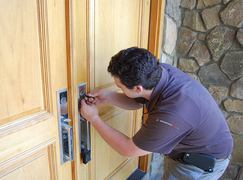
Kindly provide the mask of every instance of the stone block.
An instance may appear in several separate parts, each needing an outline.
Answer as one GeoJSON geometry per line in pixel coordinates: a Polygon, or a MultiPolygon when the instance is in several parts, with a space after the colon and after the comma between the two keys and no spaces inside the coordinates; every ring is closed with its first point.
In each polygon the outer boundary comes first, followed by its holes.
{"type": "Polygon", "coordinates": [[[241,51],[242,49],[242,47],[240,43],[238,42],[237,37],[236,37],[233,42],[231,48],[230,47],[229,51],[241,51]]]}
{"type": "Polygon", "coordinates": [[[208,8],[202,11],[202,17],[204,22],[207,29],[208,30],[209,30],[220,24],[219,13],[219,11],[221,7],[222,6],[218,5],[210,8],[208,8]]]}
{"type": "Polygon", "coordinates": [[[205,66],[201,67],[198,74],[200,79],[204,84],[208,84],[220,86],[226,86],[226,87],[230,85],[230,82],[226,76],[222,73],[216,63],[205,66]]]}
{"type": "Polygon", "coordinates": [[[237,39],[238,41],[241,45],[243,48],[243,29],[239,29],[237,33],[237,39]]]}
{"type": "Polygon", "coordinates": [[[221,0],[198,0],[197,9],[203,9],[207,7],[215,5],[221,3],[221,0]]]}
{"type": "Polygon", "coordinates": [[[229,114],[228,112],[221,110],[225,118],[228,118],[229,114]]]}
{"type": "Polygon", "coordinates": [[[241,168],[238,175],[237,180],[243,180],[243,167],[241,167],[241,168]]]}
{"type": "Polygon", "coordinates": [[[169,56],[164,53],[161,54],[161,58],[160,62],[168,64],[173,65],[173,58],[169,56]]]}
{"type": "Polygon", "coordinates": [[[182,0],[181,3],[181,7],[189,9],[193,9],[196,5],[196,0],[182,0]]]}
{"type": "Polygon", "coordinates": [[[228,88],[226,87],[211,85],[210,85],[208,89],[208,90],[210,93],[214,98],[219,105],[223,100],[227,98],[228,92],[228,88]]]}
{"type": "Polygon", "coordinates": [[[243,99],[243,78],[240,78],[240,79],[233,83],[231,87],[230,94],[231,96],[236,98],[243,99]]]}
{"type": "Polygon", "coordinates": [[[177,28],[176,24],[173,21],[169,16],[165,16],[165,23],[164,38],[163,45],[163,49],[166,53],[171,55],[175,48],[177,39],[177,28]]]}
{"type": "Polygon", "coordinates": [[[180,28],[178,37],[178,41],[176,49],[177,49],[177,53],[182,56],[186,55],[190,49],[192,45],[196,39],[197,35],[197,33],[187,28],[181,27],[183,28],[180,28]]]}
{"type": "Polygon", "coordinates": [[[223,3],[226,4],[230,2],[232,0],[223,0],[223,3]]]}
{"type": "Polygon", "coordinates": [[[221,66],[222,71],[232,80],[234,80],[243,76],[243,51],[238,51],[240,52],[230,52],[225,55],[222,62],[220,68],[221,66]]]}
{"type": "Polygon", "coordinates": [[[190,28],[191,29],[197,31],[204,32],[207,30],[204,27],[202,20],[198,12],[194,10],[187,10],[186,9],[185,14],[183,21],[183,25],[190,28]]]}
{"type": "Polygon", "coordinates": [[[199,68],[198,64],[192,59],[180,58],[179,61],[179,67],[182,71],[189,72],[196,72],[199,68]]]}
{"type": "Polygon", "coordinates": [[[220,58],[225,52],[227,50],[230,48],[233,42],[235,31],[227,27],[221,26],[216,26],[207,36],[207,41],[208,47],[210,51],[212,54],[214,60],[216,61],[220,59],[220,58]]]}
{"type": "Polygon", "coordinates": [[[227,168],[225,172],[220,180],[227,180],[225,179],[231,180],[235,179],[237,176],[239,171],[239,167],[240,166],[236,165],[230,163],[227,168]]]}
{"type": "Polygon", "coordinates": [[[197,61],[200,66],[201,66],[209,62],[210,60],[210,55],[208,49],[204,43],[200,41],[196,41],[193,45],[189,53],[189,57],[194,57],[197,61]]]}
{"type": "Polygon", "coordinates": [[[235,114],[231,116],[228,119],[229,126],[231,130],[231,132],[232,132],[239,135],[243,135],[243,115],[239,115],[235,114]]]}
{"type": "Polygon", "coordinates": [[[206,34],[204,33],[198,33],[198,40],[205,41],[206,39],[206,34]]]}
{"type": "Polygon", "coordinates": [[[236,27],[241,28],[243,27],[243,0],[233,0],[233,1],[229,3],[225,9],[220,13],[221,18],[224,24],[236,27]]]}
{"type": "Polygon", "coordinates": [[[234,141],[234,147],[232,155],[232,159],[231,162],[237,165],[243,166],[243,149],[242,151],[243,144],[243,140],[242,136],[237,135],[233,135],[234,141]]]}
{"type": "Polygon", "coordinates": [[[175,20],[178,27],[181,25],[181,11],[180,6],[181,0],[166,0],[166,4],[165,9],[166,14],[173,18],[175,20]]]}
{"type": "Polygon", "coordinates": [[[200,80],[198,76],[196,74],[192,73],[187,73],[191,78],[200,82],[200,80]]]}
{"type": "Polygon", "coordinates": [[[243,113],[243,101],[239,100],[235,100],[227,99],[228,100],[224,101],[224,106],[226,110],[230,112],[234,112],[243,113]]]}

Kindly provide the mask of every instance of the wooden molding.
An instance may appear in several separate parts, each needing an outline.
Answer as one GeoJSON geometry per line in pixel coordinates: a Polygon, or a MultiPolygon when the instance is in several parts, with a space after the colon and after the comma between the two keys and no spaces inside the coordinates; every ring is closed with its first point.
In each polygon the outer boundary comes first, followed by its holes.
{"type": "MultiPolygon", "coordinates": [[[[77,129],[76,127],[76,123],[74,122],[75,112],[74,108],[75,106],[75,99],[72,98],[75,97],[75,89],[76,85],[74,82],[74,72],[73,68],[74,64],[74,60],[72,57],[72,43],[73,45],[72,36],[72,9],[72,1],[68,0],[65,0],[65,10],[66,38],[66,51],[67,71],[67,86],[68,92],[67,90],[68,102],[68,115],[71,120],[70,124],[73,128],[73,135],[74,133],[73,140],[73,149],[74,159],[77,159],[77,149],[78,143],[75,130],[77,129]]],[[[76,160],[75,160],[71,162],[72,174],[72,179],[74,180],[78,179],[78,170],[77,168],[79,167],[76,160]]]]}
{"type": "Polygon", "coordinates": [[[151,4],[150,21],[149,40],[149,45],[148,49],[159,59],[160,58],[161,46],[163,31],[164,14],[165,0],[151,0],[151,4]]]}
{"type": "Polygon", "coordinates": [[[53,180],[59,179],[58,178],[56,163],[55,158],[56,158],[55,147],[55,139],[50,139],[49,141],[42,143],[36,147],[33,148],[9,159],[6,161],[0,163],[0,178],[1,178],[19,168],[23,167],[28,164],[37,159],[43,156],[48,156],[48,159],[50,163],[50,174],[53,180]]]}
{"type": "Polygon", "coordinates": [[[47,14],[47,4],[46,0],[45,1],[39,0],[37,0],[37,7],[38,17],[39,29],[38,27],[39,33],[40,51],[41,67],[41,71],[43,84],[44,104],[44,109],[49,112],[53,112],[53,108],[51,92],[50,70],[50,63],[49,56],[50,58],[49,47],[48,27],[47,14]]]}
{"type": "Polygon", "coordinates": [[[12,133],[13,133],[28,127],[31,126],[32,126],[40,122],[51,119],[52,115],[48,112],[41,112],[28,116],[26,116],[23,118],[18,119],[18,121],[14,121],[10,123],[0,126],[0,138],[12,133]]]}

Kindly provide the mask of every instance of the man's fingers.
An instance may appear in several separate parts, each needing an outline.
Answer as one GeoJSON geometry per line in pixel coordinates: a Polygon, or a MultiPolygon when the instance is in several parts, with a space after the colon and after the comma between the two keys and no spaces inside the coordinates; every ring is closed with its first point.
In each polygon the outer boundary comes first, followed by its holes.
{"type": "Polygon", "coordinates": [[[81,108],[87,105],[84,99],[82,100],[81,101],[81,108]]]}

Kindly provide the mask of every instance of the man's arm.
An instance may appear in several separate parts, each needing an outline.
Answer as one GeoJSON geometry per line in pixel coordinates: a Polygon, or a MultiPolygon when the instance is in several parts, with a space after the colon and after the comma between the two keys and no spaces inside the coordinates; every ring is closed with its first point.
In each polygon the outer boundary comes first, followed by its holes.
{"type": "Polygon", "coordinates": [[[142,104],[137,103],[134,99],[127,97],[125,94],[117,92],[111,92],[109,99],[109,103],[115,106],[117,106],[123,109],[130,110],[136,110],[142,108],[142,104]]]}
{"type": "Polygon", "coordinates": [[[137,103],[134,99],[127,97],[125,94],[114,91],[111,91],[106,89],[102,89],[100,90],[96,90],[91,93],[91,95],[95,97],[95,104],[99,105],[100,104],[109,104],[120,107],[120,108],[128,110],[136,110],[142,107],[142,104],[137,103]]]}
{"type": "Polygon", "coordinates": [[[123,156],[132,157],[142,156],[143,155],[151,153],[149,152],[141,149],[134,144],[131,138],[113,128],[100,119],[99,114],[98,116],[98,111],[95,105],[93,104],[88,105],[83,99],[81,102],[81,107],[80,111],[83,117],[88,121],[89,121],[102,137],[109,145],[123,156]]]}
{"type": "Polygon", "coordinates": [[[128,157],[135,157],[145,155],[151,153],[151,152],[143,150],[136,146],[133,142],[131,138],[113,128],[100,119],[99,115],[95,117],[93,117],[90,121],[95,129],[97,130],[102,137],[111,147],[122,155],[128,157]]]}

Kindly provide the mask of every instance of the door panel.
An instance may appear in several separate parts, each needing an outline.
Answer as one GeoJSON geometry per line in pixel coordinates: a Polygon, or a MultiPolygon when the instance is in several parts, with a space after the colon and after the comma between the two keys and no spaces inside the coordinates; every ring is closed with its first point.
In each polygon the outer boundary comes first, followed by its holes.
{"type": "Polygon", "coordinates": [[[6,176],[2,178],[3,180],[16,179],[17,176],[19,180],[20,179],[51,179],[51,175],[54,179],[56,175],[54,174],[55,170],[51,166],[50,168],[49,160],[51,162],[54,154],[48,152],[49,150],[53,150],[51,146],[49,146],[41,149],[34,153],[33,152],[23,155],[22,158],[12,159],[7,163],[3,166],[5,167],[1,169],[1,174],[6,176]]]}
{"type": "MultiPolygon", "coordinates": [[[[96,167],[99,167],[99,170],[97,172],[97,176],[101,179],[106,179],[106,177],[110,176],[112,172],[116,171],[127,163],[127,158],[122,156],[114,150],[97,134],[94,135],[93,142],[94,146],[93,148],[95,151],[95,158],[92,163],[95,163],[96,167]]],[[[120,131],[125,134],[131,137],[133,133],[133,116],[132,112],[124,112],[121,110],[115,110],[117,111],[110,112],[106,115],[101,117],[106,123],[120,131]]]]}
{"type": "Polygon", "coordinates": [[[0,48],[1,64],[0,68],[1,86],[1,92],[0,97],[2,102],[0,106],[0,123],[2,124],[18,118],[38,112],[44,109],[43,104],[43,97],[41,73],[40,54],[37,9],[37,3],[34,1],[29,1],[25,0],[21,2],[17,0],[4,1],[2,0],[0,10],[0,21],[1,23],[0,28],[1,34],[0,48]]]}
{"type": "MultiPolygon", "coordinates": [[[[134,46],[147,48],[148,40],[149,18],[150,0],[115,0],[117,1],[109,0],[100,0],[91,2],[89,8],[90,8],[89,27],[90,34],[89,38],[90,44],[90,85],[91,89],[100,88],[105,88],[114,89],[114,80],[107,71],[108,64],[112,56],[122,49],[134,46]]],[[[93,154],[91,164],[92,179],[114,179],[118,178],[123,179],[127,178],[138,166],[138,158],[127,158],[120,155],[111,148],[100,136],[93,128],[92,141],[93,154]]],[[[106,106],[99,109],[101,117],[101,119],[105,121],[113,127],[130,137],[134,135],[141,123],[141,119],[137,115],[142,114],[134,111],[127,111],[114,107],[106,106]]]]}
{"type": "Polygon", "coordinates": [[[25,179],[63,179],[67,180],[72,178],[71,162],[61,165],[60,158],[60,152],[58,131],[56,91],[63,88],[67,88],[67,71],[66,48],[65,1],[43,0],[25,0],[21,1],[17,0],[0,0],[0,35],[0,59],[1,63],[0,70],[0,87],[1,91],[0,96],[1,101],[0,110],[0,178],[8,180],[11,179],[16,179],[20,180],[25,179]]]}
{"type": "Polygon", "coordinates": [[[100,87],[113,82],[112,78],[107,72],[107,68],[112,55],[113,55],[122,49],[133,46],[139,46],[139,30],[140,32],[139,22],[141,14],[140,13],[140,2],[142,1],[136,0],[131,1],[127,0],[118,0],[114,1],[110,0],[100,0],[95,2],[95,17],[94,15],[95,23],[95,63],[95,78],[95,83],[96,87],[100,87]]]}

